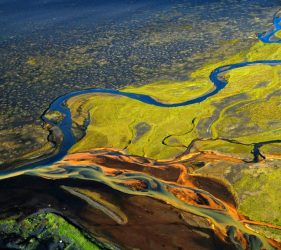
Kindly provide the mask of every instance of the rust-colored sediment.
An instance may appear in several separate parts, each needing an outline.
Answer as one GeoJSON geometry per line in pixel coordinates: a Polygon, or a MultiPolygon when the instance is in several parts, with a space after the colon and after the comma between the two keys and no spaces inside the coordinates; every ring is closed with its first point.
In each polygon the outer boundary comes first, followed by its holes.
{"type": "MultiPolygon", "coordinates": [[[[277,228],[270,224],[259,222],[253,222],[248,219],[237,211],[235,198],[232,193],[225,184],[215,179],[198,175],[193,175],[189,169],[188,165],[185,160],[165,161],[160,162],[142,157],[137,156],[127,155],[123,152],[119,151],[112,151],[112,149],[96,149],[92,151],[67,155],[58,165],[92,165],[99,166],[105,175],[112,176],[122,175],[124,173],[140,173],[155,177],[168,184],[167,191],[175,196],[181,201],[189,205],[216,211],[221,211],[223,214],[244,225],[251,224],[267,226],[273,228],[277,228]]],[[[186,157],[190,160],[191,158],[202,161],[208,161],[224,160],[236,163],[242,162],[242,160],[231,157],[219,155],[212,153],[205,153],[203,154],[198,154],[194,157],[186,157]]],[[[144,181],[132,179],[126,180],[119,180],[121,184],[133,190],[139,191],[147,189],[147,185],[144,181]]],[[[212,227],[217,237],[226,242],[230,236],[226,234],[225,225],[213,226],[211,221],[207,218],[210,227],[212,227]]],[[[249,248],[249,243],[245,237],[245,235],[241,230],[237,229],[234,234],[235,240],[245,249],[249,248]]],[[[273,240],[267,239],[269,244],[277,249],[281,249],[281,245],[273,240]]]]}
{"type": "MultiPolygon", "coordinates": [[[[265,226],[276,229],[280,228],[266,223],[251,221],[237,211],[237,202],[232,192],[224,182],[216,179],[192,173],[194,162],[207,162],[221,160],[221,156],[212,153],[196,154],[169,161],[158,161],[137,156],[128,155],[121,151],[103,148],[84,152],[66,155],[61,161],[49,166],[30,170],[3,180],[0,189],[0,208],[7,214],[11,214],[18,209],[22,212],[34,212],[41,208],[51,207],[59,211],[65,216],[75,221],[88,231],[97,237],[115,242],[123,248],[159,249],[235,249],[239,247],[243,249],[281,249],[280,243],[260,235],[247,225],[251,224],[265,226]],[[21,200],[21,204],[14,203],[21,200]],[[9,178],[14,178],[12,182],[9,178]]],[[[232,157],[223,158],[235,163],[241,161],[232,157]]]]}

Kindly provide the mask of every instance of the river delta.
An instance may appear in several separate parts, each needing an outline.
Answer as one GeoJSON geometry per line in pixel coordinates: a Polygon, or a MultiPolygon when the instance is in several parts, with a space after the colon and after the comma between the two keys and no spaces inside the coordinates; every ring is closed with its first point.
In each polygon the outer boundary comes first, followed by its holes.
{"type": "MultiPolygon", "coordinates": [[[[47,25],[43,33],[37,26],[30,35],[23,26],[22,34],[11,36],[12,25],[3,31],[1,58],[2,72],[1,122],[0,223],[0,247],[20,249],[281,249],[280,167],[281,161],[281,76],[281,14],[277,1],[270,4],[266,1],[214,1],[142,4],[136,2],[110,6],[113,17],[90,26],[90,16],[76,18],[71,25],[72,29],[64,31],[67,22],[58,22],[55,29],[47,30],[48,24],[38,20],[39,27],[47,25]],[[34,33],[38,35],[38,40],[32,40],[34,33]]],[[[8,9],[10,4],[2,5],[8,9]]]]}

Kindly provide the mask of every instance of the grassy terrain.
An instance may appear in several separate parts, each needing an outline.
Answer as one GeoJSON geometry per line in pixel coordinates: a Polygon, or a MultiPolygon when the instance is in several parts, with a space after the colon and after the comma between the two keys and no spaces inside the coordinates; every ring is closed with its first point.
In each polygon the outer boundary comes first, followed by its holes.
{"type": "Polygon", "coordinates": [[[91,241],[89,238],[84,235],[77,229],[61,217],[52,213],[41,213],[32,215],[19,222],[13,219],[0,220],[0,234],[1,238],[0,243],[0,247],[12,247],[18,249],[50,249],[47,247],[55,247],[55,249],[69,249],[67,250],[79,249],[96,250],[101,249],[91,241]],[[5,241],[10,242],[9,237],[13,238],[12,243],[7,243],[11,245],[5,245],[5,241]]]}
{"type": "MultiPolygon", "coordinates": [[[[193,139],[200,138],[209,138],[213,139],[220,138],[236,140],[248,145],[236,145],[234,149],[229,143],[216,143],[216,151],[237,154],[249,154],[249,147],[252,143],[277,139],[281,137],[281,125],[280,118],[281,108],[279,95],[280,85],[280,74],[281,66],[271,66],[259,64],[236,69],[230,71],[221,76],[227,79],[228,85],[216,95],[200,103],[182,107],[172,108],[157,107],[124,97],[107,94],[88,94],[71,98],[67,103],[71,110],[75,123],[82,124],[86,116],[90,115],[91,121],[84,138],[72,147],[71,153],[98,147],[110,147],[122,149],[126,149],[128,153],[159,159],[171,158],[184,151],[193,139]]],[[[213,85],[209,78],[210,72],[220,66],[246,61],[251,61],[265,59],[272,60],[281,58],[281,49],[279,45],[273,44],[265,44],[258,42],[248,51],[244,51],[218,63],[206,65],[191,74],[190,80],[182,82],[165,81],[153,83],[139,87],[128,87],[121,90],[125,91],[150,95],[154,98],[163,102],[179,102],[197,97],[212,89],[213,85]]],[[[209,150],[203,145],[199,150],[209,150]]]]}
{"type": "Polygon", "coordinates": [[[122,91],[127,92],[137,93],[149,95],[155,99],[165,103],[173,103],[182,102],[195,97],[200,96],[209,91],[214,87],[210,84],[208,79],[204,79],[199,85],[197,81],[164,81],[154,82],[150,84],[145,85],[138,88],[131,86],[122,89],[122,91]]]}
{"type": "Polygon", "coordinates": [[[281,171],[280,167],[276,164],[275,166],[264,166],[260,165],[249,169],[242,170],[242,176],[234,185],[235,191],[236,189],[239,194],[241,202],[239,209],[249,216],[251,219],[261,221],[273,223],[281,226],[281,206],[280,202],[279,195],[281,191],[280,185],[281,171]]]}
{"type": "Polygon", "coordinates": [[[202,151],[209,151],[221,153],[221,154],[226,155],[232,156],[233,155],[242,159],[248,160],[252,159],[252,153],[251,155],[252,147],[249,145],[238,144],[234,142],[230,142],[222,140],[207,140],[205,141],[197,141],[193,146],[191,150],[191,152],[202,151]]]}
{"type": "MultiPolygon", "coordinates": [[[[123,29],[106,32],[105,38],[99,33],[100,39],[88,41],[92,34],[82,37],[82,28],[70,32],[79,36],[79,44],[64,45],[59,49],[47,48],[48,54],[39,45],[33,44],[32,51],[21,51],[21,57],[8,61],[18,60],[18,66],[5,73],[5,86],[13,86],[13,97],[18,103],[16,108],[8,102],[5,103],[5,112],[11,105],[16,113],[28,115],[30,108],[14,93],[28,93],[28,103],[48,103],[50,99],[75,89],[94,87],[118,88],[122,91],[148,95],[164,103],[176,103],[193,99],[213,90],[214,86],[209,77],[212,71],[221,66],[248,61],[281,59],[281,44],[264,44],[260,42],[253,44],[255,37],[251,37],[242,48],[239,44],[244,43],[238,33],[228,41],[222,40],[218,48],[212,47],[203,54],[201,50],[185,50],[180,44],[196,34],[202,34],[202,30],[196,28],[190,20],[174,25],[163,25],[159,31],[148,25],[138,29],[139,35],[132,40],[129,29],[123,33],[123,29]],[[130,81],[133,85],[146,83],[148,79],[163,79],[143,86],[126,86],[130,81]],[[119,44],[120,52],[110,50],[119,44]],[[168,44],[174,44],[174,50],[167,50],[168,44]],[[184,72],[194,70],[187,78],[184,72]],[[37,97],[35,101],[30,99],[30,93],[37,97]],[[142,45],[148,48],[146,56],[142,45]],[[133,44],[128,44],[127,40],[131,40],[133,44]],[[126,39],[117,40],[118,36],[126,39]],[[209,63],[202,66],[203,61],[209,63]],[[174,80],[164,80],[170,77],[174,80]]],[[[72,114],[74,135],[80,139],[70,150],[70,153],[105,147],[123,149],[128,154],[145,156],[159,160],[174,158],[188,149],[192,152],[211,151],[219,155],[236,157],[249,162],[252,158],[253,143],[281,139],[281,83],[281,66],[271,66],[259,64],[232,70],[219,76],[227,80],[227,86],[216,95],[200,103],[183,107],[171,108],[156,107],[125,97],[107,94],[87,94],[74,97],[66,102],[72,114]],[[89,117],[90,122],[83,138],[80,129],[89,117]]],[[[280,162],[272,159],[258,164],[250,164],[236,159],[230,163],[223,157],[219,156],[214,160],[199,159],[203,167],[197,173],[208,176],[214,174],[223,185],[225,179],[230,182],[239,199],[239,211],[254,220],[268,222],[281,226],[280,183],[281,172],[279,168],[280,162]]],[[[102,244],[72,225],[62,217],[50,212],[32,215],[22,220],[12,218],[0,220],[0,248],[33,249],[104,249],[102,244]]],[[[180,202],[180,194],[176,195],[153,177],[136,173],[108,172],[100,170],[98,166],[83,165],[83,157],[75,169],[69,161],[66,167],[55,165],[33,170],[32,174],[47,178],[66,178],[100,182],[114,189],[129,194],[135,194],[157,198],[184,211],[188,211],[212,217],[226,225],[236,226],[244,232],[244,228],[237,220],[214,211],[210,212],[199,206],[198,210],[194,206],[180,202]],[[134,187],[134,178],[153,185],[144,185],[143,190],[134,187]],[[126,185],[126,179],[130,185],[126,185]]],[[[110,203],[97,192],[81,188],[64,188],[105,214],[121,224],[127,224],[127,212],[131,216],[130,210],[124,210],[110,203]]],[[[2,133],[5,143],[0,149],[0,165],[5,158],[4,150],[17,151],[17,143],[29,147],[41,134],[31,126],[26,131],[34,131],[30,141],[25,135],[21,138],[11,130],[8,137],[6,130],[2,133]]],[[[266,156],[281,157],[281,143],[270,143],[261,147],[261,152],[266,156]]],[[[225,21],[215,22],[209,20],[204,27],[213,35],[226,27],[225,21]]],[[[270,229],[257,225],[255,230],[280,241],[280,231],[270,229]]],[[[27,154],[24,157],[32,158],[51,149],[52,145],[43,141],[37,141],[44,146],[35,153],[27,154]]],[[[48,118],[57,123],[64,117],[58,112],[46,113],[48,118]]],[[[10,122],[10,116],[8,111],[0,120],[10,122]]],[[[212,40],[202,36],[203,42],[212,44],[212,40]]],[[[34,108],[34,113],[41,108],[41,104],[34,108]]],[[[153,21],[150,25],[159,25],[153,21]]],[[[22,154],[30,150],[24,149],[22,154]]],[[[13,157],[13,153],[5,154],[13,157]]],[[[51,47],[56,47],[52,41],[51,47]]],[[[281,37],[280,31],[276,36],[281,37]]]]}
{"type": "MultiPolygon", "coordinates": [[[[224,2],[213,2],[210,6],[206,1],[211,19],[206,20],[203,5],[190,1],[183,3],[172,2],[169,6],[148,7],[155,4],[147,0],[142,15],[136,15],[132,18],[126,18],[134,13],[133,8],[106,26],[103,22],[89,21],[92,17],[96,21],[96,15],[87,16],[88,20],[78,21],[80,17],[75,16],[71,25],[66,18],[58,27],[54,20],[50,22],[48,32],[44,29],[39,28],[36,15],[29,16],[34,22],[30,21],[27,26],[22,24],[21,18],[12,20],[14,25],[9,22],[9,27],[1,27],[4,34],[10,27],[13,36],[1,34],[2,41],[0,62],[1,66],[0,127],[1,133],[5,135],[5,140],[0,141],[0,161],[5,162],[20,157],[25,153],[41,147],[45,144],[40,141],[41,135],[35,137],[36,142],[32,142],[32,146],[23,144],[18,138],[23,136],[29,140],[33,140],[33,129],[41,123],[40,116],[48,107],[50,102],[60,96],[75,90],[89,88],[121,88],[128,85],[143,85],[153,81],[171,79],[178,80],[187,79],[187,72],[191,72],[200,67],[204,63],[212,61],[218,61],[251,46],[255,41],[254,32],[265,30],[278,6],[274,4],[263,6],[248,2],[241,5],[241,1],[236,0],[228,4],[224,2]],[[15,27],[22,27],[27,31],[26,35],[22,35],[15,27]],[[16,129],[17,139],[11,135],[7,135],[11,129],[16,129]],[[226,8],[231,11],[221,11],[226,8]]],[[[112,10],[109,4],[102,4],[102,12],[108,13],[100,19],[109,22],[106,17],[112,10]]],[[[203,89],[202,83],[200,88],[189,87],[199,95],[203,89]]],[[[5,22],[11,17],[5,12],[1,17],[5,22]]],[[[129,3],[134,7],[139,3],[129,3]]],[[[207,91],[208,87],[206,81],[205,87],[207,91]]],[[[42,13],[48,10],[43,8],[42,13]]],[[[91,3],[89,9],[93,8],[91,3]]]]}
{"type": "MultiPolygon", "coordinates": [[[[222,178],[228,181],[232,186],[235,192],[238,196],[239,204],[238,208],[240,212],[247,216],[254,221],[259,221],[281,226],[281,208],[279,196],[281,190],[280,185],[281,171],[280,166],[280,162],[277,158],[258,163],[231,163],[224,161],[213,163],[209,163],[204,167],[196,171],[199,174],[203,174],[209,176],[214,176],[221,179],[222,178]]],[[[281,241],[280,235],[281,231],[277,229],[273,229],[262,226],[251,226],[257,231],[269,237],[274,238],[279,241],[281,241]]]]}
{"type": "MultiPolygon", "coordinates": [[[[227,86],[216,95],[200,103],[183,107],[171,108],[157,107],[124,97],[107,94],[90,94],[77,96],[70,99],[67,104],[71,110],[73,119],[77,124],[83,124],[84,119],[89,115],[90,121],[85,137],[72,147],[70,151],[75,152],[101,147],[108,147],[124,149],[129,153],[159,159],[172,158],[185,151],[192,141],[197,140],[192,144],[191,152],[206,151],[213,151],[219,154],[233,156],[249,161],[253,159],[252,151],[254,143],[281,139],[281,103],[280,99],[281,89],[281,66],[272,66],[259,64],[232,70],[220,76],[227,80],[227,86]]],[[[281,171],[278,167],[279,161],[276,165],[269,164],[247,165],[246,163],[236,164],[228,164],[222,160],[221,164],[210,163],[202,169],[202,173],[225,178],[232,184],[239,197],[239,210],[244,214],[255,220],[281,225],[281,209],[279,200],[281,171]]],[[[248,61],[281,59],[281,46],[277,44],[264,44],[258,41],[250,50],[244,51],[218,63],[206,65],[191,74],[189,80],[182,82],[165,81],[152,83],[141,87],[127,87],[121,90],[125,91],[149,95],[162,102],[173,103],[195,98],[212,89],[213,85],[209,78],[210,72],[219,66],[248,61]]],[[[281,143],[270,143],[261,147],[261,152],[266,155],[281,155],[281,143]]],[[[268,234],[268,230],[260,227],[259,231],[268,234]]]]}

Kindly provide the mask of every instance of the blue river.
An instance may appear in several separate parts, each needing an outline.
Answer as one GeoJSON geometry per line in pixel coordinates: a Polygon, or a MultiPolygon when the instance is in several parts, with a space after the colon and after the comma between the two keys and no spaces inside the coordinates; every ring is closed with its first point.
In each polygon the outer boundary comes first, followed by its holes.
{"type": "MultiPolygon", "coordinates": [[[[124,96],[148,104],[158,106],[158,107],[169,108],[184,106],[199,103],[218,93],[227,85],[226,81],[219,79],[219,75],[231,70],[248,66],[261,64],[266,65],[272,65],[272,66],[281,64],[281,60],[258,60],[260,61],[245,62],[223,66],[219,67],[212,71],[209,77],[215,86],[214,90],[196,98],[182,102],[169,104],[160,102],[147,95],[124,92],[112,89],[98,89],[94,88],[71,92],[58,98],[51,103],[49,107],[41,117],[44,122],[52,125],[53,126],[58,126],[62,133],[63,137],[58,153],[48,158],[13,169],[10,169],[1,171],[2,176],[16,172],[46,166],[58,161],[66,155],[68,151],[76,142],[74,135],[72,133],[72,120],[70,111],[65,104],[68,99],[78,95],[92,93],[107,93],[115,95],[124,96]],[[64,118],[57,124],[46,118],[44,114],[51,111],[57,111],[63,114],[64,118]]],[[[279,11],[274,15],[273,20],[274,28],[270,31],[259,35],[258,38],[265,43],[281,43],[281,39],[279,39],[274,35],[281,30],[281,12],[279,11]]]]}

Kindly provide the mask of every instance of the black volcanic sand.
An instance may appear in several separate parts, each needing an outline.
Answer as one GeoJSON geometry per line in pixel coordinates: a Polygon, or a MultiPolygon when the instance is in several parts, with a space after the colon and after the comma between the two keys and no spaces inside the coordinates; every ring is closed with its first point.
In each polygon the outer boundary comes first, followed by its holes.
{"type": "MultiPolygon", "coordinates": [[[[0,196],[0,225],[8,225],[10,218],[15,218],[19,223],[28,216],[38,212],[49,212],[58,214],[81,230],[94,238],[94,242],[98,242],[102,244],[110,242],[113,248],[105,247],[101,249],[114,249],[118,246],[124,249],[265,249],[265,244],[271,244],[279,248],[279,243],[266,239],[245,227],[243,220],[247,220],[246,224],[252,223],[242,214],[237,213],[235,198],[226,184],[213,178],[189,174],[189,167],[193,162],[159,162],[146,158],[127,155],[120,152],[103,149],[68,155],[61,161],[51,166],[34,169],[24,173],[19,172],[9,176],[1,175],[0,196]]],[[[0,243],[0,247],[6,247],[22,235],[6,235],[0,228],[0,235],[4,236],[5,242],[0,243]]],[[[45,237],[36,231],[32,234],[38,241],[45,237]]],[[[257,221],[256,225],[265,225],[257,221]]]]}
{"type": "Polygon", "coordinates": [[[0,193],[0,201],[1,215],[2,219],[20,214],[19,221],[29,215],[38,211],[38,210],[47,208],[51,211],[57,211],[77,226],[77,223],[97,238],[117,242],[122,248],[127,249],[134,247],[141,247],[141,249],[186,249],[186,245],[191,249],[236,249],[230,245],[218,239],[211,228],[208,222],[204,219],[199,217],[177,209],[172,206],[148,197],[137,196],[124,194],[97,183],[96,184],[84,182],[79,183],[68,180],[62,181],[54,181],[28,176],[15,177],[12,182],[10,179],[1,182],[0,193]],[[119,225],[101,211],[87,205],[87,203],[78,198],[72,196],[60,188],[60,185],[78,186],[92,190],[101,194],[104,199],[110,199],[115,201],[126,213],[129,222],[125,225],[119,225]]]}
{"type": "Polygon", "coordinates": [[[18,0],[0,3],[0,67],[0,163],[17,157],[46,143],[46,132],[41,131],[40,116],[53,99],[70,91],[92,87],[118,88],[131,84],[138,85],[161,79],[186,79],[191,71],[210,60],[216,61],[248,47],[256,40],[256,33],[267,30],[270,25],[273,14],[280,5],[279,1],[226,1],[125,1],[119,2],[83,1],[83,4],[73,0],[62,3],[58,1],[27,1],[23,2],[18,0]],[[29,132],[35,130],[35,134],[29,132]]]}

